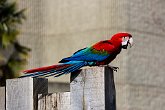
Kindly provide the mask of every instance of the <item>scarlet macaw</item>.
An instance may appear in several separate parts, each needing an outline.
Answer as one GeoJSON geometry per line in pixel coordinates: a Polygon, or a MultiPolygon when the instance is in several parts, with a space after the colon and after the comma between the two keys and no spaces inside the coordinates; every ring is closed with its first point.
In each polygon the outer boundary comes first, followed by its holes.
{"type": "MultiPolygon", "coordinates": [[[[37,77],[42,76],[46,77],[53,76],[57,77],[62,75],[65,74],[73,72],[85,66],[95,66],[108,65],[111,61],[115,59],[122,49],[127,49],[128,45],[132,46],[133,42],[132,35],[128,33],[122,32],[120,33],[114,34],[110,40],[107,40],[101,41],[97,43],[90,47],[88,47],[81,49],[76,52],[71,56],[66,58],[64,58],[60,61],[59,62],[60,64],[44,67],[33,69],[22,71],[26,74],[21,77],[37,77]]],[[[118,69],[114,67],[113,69],[115,70],[118,69]]]]}

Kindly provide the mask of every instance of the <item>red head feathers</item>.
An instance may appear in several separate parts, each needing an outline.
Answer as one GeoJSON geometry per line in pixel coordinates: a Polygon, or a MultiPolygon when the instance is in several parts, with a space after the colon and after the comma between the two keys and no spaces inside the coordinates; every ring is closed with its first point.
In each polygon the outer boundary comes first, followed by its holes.
{"type": "Polygon", "coordinates": [[[115,46],[121,46],[122,44],[122,48],[125,49],[126,49],[129,44],[131,48],[133,44],[133,42],[132,35],[128,33],[124,32],[120,32],[122,33],[118,33],[112,36],[111,41],[115,46]]]}

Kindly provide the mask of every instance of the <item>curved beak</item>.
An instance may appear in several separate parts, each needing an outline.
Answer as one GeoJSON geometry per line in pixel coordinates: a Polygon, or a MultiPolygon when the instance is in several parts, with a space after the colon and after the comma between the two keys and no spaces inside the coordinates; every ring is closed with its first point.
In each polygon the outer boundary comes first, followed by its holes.
{"type": "Polygon", "coordinates": [[[131,37],[128,42],[128,44],[130,45],[130,49],[133,45],[133,38],[131,37]]]}

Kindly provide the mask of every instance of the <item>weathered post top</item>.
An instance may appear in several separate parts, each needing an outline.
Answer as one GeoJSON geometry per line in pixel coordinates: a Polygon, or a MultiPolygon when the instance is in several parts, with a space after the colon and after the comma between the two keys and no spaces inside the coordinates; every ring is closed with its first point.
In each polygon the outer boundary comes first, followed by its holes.
{"type": "Polygon", "coordinates": [[[76,72],[71,74],[71,81],[72,81],[70,86],[71,88],[71,110],[111,110],[116,110],[116,94],[114,80],[113,71],[111,68],[105,67],[96,67],[92,68],[84,69],[81,71],[78,72],[80,73],[76,73],[76,72]]]}
{"type": "Polygon", "coordinates": [[[38,96],[38,94],[47,94],[48,92],[48,83],[47,79],[39,78],[20,78],[16,79],[8,79],[6,82],[6,110],[37,110],[38,104],[37,100],[38,96]]]}

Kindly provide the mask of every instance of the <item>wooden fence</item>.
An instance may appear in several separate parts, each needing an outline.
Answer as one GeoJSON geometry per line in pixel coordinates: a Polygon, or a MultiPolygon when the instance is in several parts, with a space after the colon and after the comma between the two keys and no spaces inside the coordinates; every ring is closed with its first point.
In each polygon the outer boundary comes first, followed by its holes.
{"type": "Polygon", "coordinates": [[[0,90],[0,110],[116,110],[116,95],[114,81],[113,72],[110,68],[106,67],[93,67],[95,68],[82,69],[84,70],[74,73],[71,74],[70,92],[50,93],[48,93],[48,80],[44,78],[26,78],[10,79],[6,81],[6,87],[1,87],[0,90]]]}

